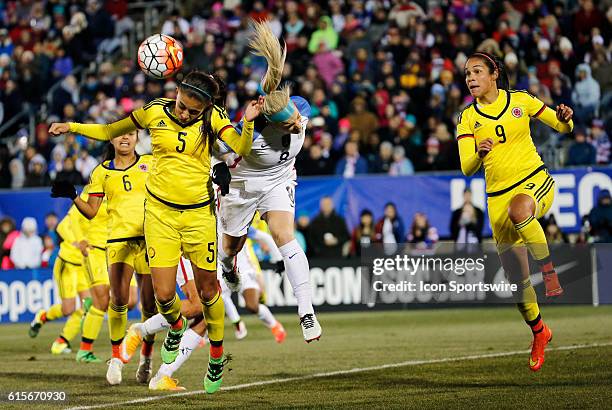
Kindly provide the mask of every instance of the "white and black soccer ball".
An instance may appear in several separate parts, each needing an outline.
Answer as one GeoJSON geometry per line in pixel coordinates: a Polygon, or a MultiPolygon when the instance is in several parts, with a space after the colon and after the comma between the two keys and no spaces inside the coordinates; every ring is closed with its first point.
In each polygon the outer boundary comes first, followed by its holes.
{"type": "Polygon", "coordinates": [[[143,41],[139,47],[138,52],[138,64],[145,74],[153,78],[162,79],[173,76],[182,67],[184,54],[182,44],[172,37],[162,34],[154,34],[143,41]]]}

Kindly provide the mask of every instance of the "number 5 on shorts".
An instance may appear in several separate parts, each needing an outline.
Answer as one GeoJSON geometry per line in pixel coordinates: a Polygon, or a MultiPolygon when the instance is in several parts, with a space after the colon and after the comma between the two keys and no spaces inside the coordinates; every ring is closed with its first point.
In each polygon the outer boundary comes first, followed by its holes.
{"type": "Polygon", "coordinates": [[[210,252],[210,256],[206,258],[206,261],[209,263],[213,263],[215,260],[215,242],[209,242],[208,245],[208,251],[210,252]]]}

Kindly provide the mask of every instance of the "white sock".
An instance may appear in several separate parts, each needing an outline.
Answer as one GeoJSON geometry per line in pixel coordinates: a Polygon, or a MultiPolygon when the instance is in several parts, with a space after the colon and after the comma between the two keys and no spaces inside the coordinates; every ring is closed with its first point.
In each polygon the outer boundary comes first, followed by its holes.
{"type": "Polygon", "coordinates": [[[267,306],[263,304],[259,304],[258,317],[265,325],[266,327],[271,328],[275,325],[276,321],[275,317],[273,315],[267,306]]]}
{"type": "Polygon", "coordinates": [[[231,272],[234,268],[235,261],[235,257],[228,256],[225,252],[224,252],[222,244],[219,244],[222,246],[218,246],[218,258],[222,268],[224,272],[231,272]]]}
{"type": "Polygon", "coordinates": [[[158,372],[158,374],[171,377],[182,365],[190,356],[195,349],[199,346],[202,336],[198,335],[194,330],[188,329],[183,335],[179,347],[179,353],[174,362],[170,364],[162,363],[158,372]]]}
{"type": "Polygon", "coordinates": [[[232,323],[236,323],[236,322],[240,321],[240,316],[234,303],[231,297],[231,292],[223,292],[222,297],[225,308],[225,313],[232,323]]]}
{"type": "Polygon", "coordinates": [[[144,331],[142,337],[155,334],[162,331],[162,330],[166,330],[170,328],[169,324],[162,314],[158,313],[145,321],[142,327],[144,331]]]}
{"type": "Polygon", "coordinates": [[[279,248],[283,258],[287,276],[292,287],[298,303],[298,314],[301,317],[309,313],[314,313],[314,309],[312,305],[312,291],[309,279],[309,265],[307,257],[297,241],[295,239],[279,248]]]}

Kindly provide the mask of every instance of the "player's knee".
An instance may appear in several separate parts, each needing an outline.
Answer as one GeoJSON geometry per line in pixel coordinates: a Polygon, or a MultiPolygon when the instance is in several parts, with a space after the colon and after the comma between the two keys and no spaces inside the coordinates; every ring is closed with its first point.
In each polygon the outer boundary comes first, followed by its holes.
{"type": "Polygon", "coordinates": [[[109,303],[110,298],[108,294],[105,295],[103,294],[96,297],[93,301],[93,306],[102,311],[107,311],[109,303]]]}
{"type": "Polygon", "coordinates": [[[216,287],[208,286],[204,287],[202,287],[199,291],[200,300],[206,302],[212,300],[216,295],[218,291],[216,287]]]}
{"type": "Polygon", "coordinates": [[[75,305],[75,301],[73,300],[71,301],[70,301],[62,303],[62,314],[65,316],[71,315],[75,310],[76,306],[75,305]]]}
{"type": "Polygon", "coordinates": [[[288,229],[279,229],[281,230],[276,230],[272,232],[272,236],[274,241],[278,247],[282,246],[290,242],[294,239],[294,234],[292,230],[288,229]]]}
{"type": "Polygon", "coordinates": [[[245,305],[246,308],[250,313],[257,314],[259,309],[259,305],[258,301],[244,301],[246,302],[245,305]]]}
{"type": "Polygon", "coordinates": [[[533,210],[530,201],[520,198],[516,198],[512,202],[508,210],[508,215],[511,221],[515,224],[521,223],[533,215],[533,210]]]}

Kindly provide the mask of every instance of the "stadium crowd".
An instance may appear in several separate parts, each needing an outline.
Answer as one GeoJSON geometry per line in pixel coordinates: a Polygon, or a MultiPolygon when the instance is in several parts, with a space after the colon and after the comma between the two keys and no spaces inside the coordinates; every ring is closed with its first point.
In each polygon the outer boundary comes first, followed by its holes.
{"type": "MultiPolygon", "coordinates": [[[[257,95],[257,85],[266,68],[264,59],[251,55],[246,46],[249,18],[270,20],[276,34],[285,40],[288,54],[284,77],[297,94],[305,96],[313,106],[309,133],[296,164],[300,175],[338,174],[347,177],[364,173],[406,175],[423,171],[454,170],[459,168],[454,132],[456,115],[470,100],[462,77],[466,56],[479,49],[502,57],[513,88],[527,89],[549,105],[568,104],[575,108],[577,128],[572,136],[557,136],[535,121],[532,126],[533,138],[549,166],[609,164],[612,88],[610,37],[612,10],[609,2],[577,1],[403,1],[254,2],[250,5],[228,0],[203,7],[194,1],[183,1],[164,21],[161,31],[180,40],[185,46],[185,71],[194,68],[218,73],[227,81],[227,109],[232,119],[239,120],[245,102],[257,95]]],[[[0,94],[6,120],[21,111],[25,102],[40,107],[51,84],[59,83],[30,143],[0,144],[0,187],[46,186],[57,177],[83,183],[103,150],[78,136],[51,141],[46,129],[52,120],[104,122],[117,111],[122,116],[154,97],[174,97],[176,82],[147,79],[137,68],[134,56],[102,61],[79,78],[72,75],[72,69],[93,60],[99,47],[107,47],[129,23],[125,1],[2,1],[0,39],[0,94]]],[[[141,136],[141,151],[148,150],[147,136],[141,136]]]]}

